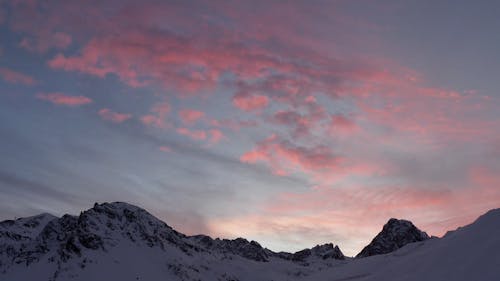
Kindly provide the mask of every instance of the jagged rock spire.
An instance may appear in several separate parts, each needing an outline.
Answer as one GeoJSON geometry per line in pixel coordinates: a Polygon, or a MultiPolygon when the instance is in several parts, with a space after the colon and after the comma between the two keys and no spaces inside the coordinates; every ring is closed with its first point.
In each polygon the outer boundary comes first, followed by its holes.
{"type": "Polygon", "coordinates": [[[413,225],[413,223],[407,220],[399,220],[392,217],[384,226],[382,230],[356,257],[359,258],[388,253],[392,252],[402,247],[406,244],[425,240],[430,238],[428,235],[413,225]]]}

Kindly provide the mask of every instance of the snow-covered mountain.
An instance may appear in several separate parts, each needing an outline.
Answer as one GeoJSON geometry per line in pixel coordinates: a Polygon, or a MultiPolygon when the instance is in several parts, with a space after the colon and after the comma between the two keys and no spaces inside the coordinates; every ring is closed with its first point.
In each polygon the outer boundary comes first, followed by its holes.
{"type": "Polygon", "coordinates": [[[281,252],[277,253],[262,247],[259,243],[241,238],[232,240],[212,238],[204,235],[188,236],[176,231],[141,208],[121,202],[98,204],[77,216],[65,215],[59,218],[46,214],[25,218],[0,222],[0,280],[230,280],[499,280],[500,272],[500,210],[494,210],[481,217],[473,224],[453,232],[440,239],[430,239],[407,221],[390,220],[368,247],[375,249],[395,249],[391,253],[368,257],[352,259],[344,256],[339,248],[330,243],[293,253],[281,252]],[[424,241],[412,243],[415,237],[424,241]]]}

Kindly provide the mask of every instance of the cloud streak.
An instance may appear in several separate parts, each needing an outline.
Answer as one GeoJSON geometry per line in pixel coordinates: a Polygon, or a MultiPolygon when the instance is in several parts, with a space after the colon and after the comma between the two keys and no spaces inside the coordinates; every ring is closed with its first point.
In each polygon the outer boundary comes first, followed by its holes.
{"type": "Polygon", "coordinates": [[[180,111],[179,112],[179,116],[181,119],[183,123],[190,125],[194,124],[196,122],[205,116],[205,113],[200,111],[189,109],[184,109],[180,111]]]}
{"type": "Polygon", "coordinates": [[[29,85],[33,85],[37,82],[34,78],[30,76],[4,67],[0,67],[0,75],[2,79],[10,83],[20,84],[29,85]]]}
{"type": "Polygon", "coordinates": [[[132,114],[122,113],[115,112],[107,108],[104,108],[100,110],[99,109],[98,113],[101,118],[108,121],[115,123],[121,123],[132,118],[132,114]]]}
{"type": "Polygon", "coordinates": [[[67,106],[72,107],[76,107],[92,103],[92,99],[89,98],[84,96],[78,95],[80,96],[73,96],[58,92],[54,92],[52,93],[40,93],[36,94],[36,98],[50,102],[56,105],[67,106]]]}

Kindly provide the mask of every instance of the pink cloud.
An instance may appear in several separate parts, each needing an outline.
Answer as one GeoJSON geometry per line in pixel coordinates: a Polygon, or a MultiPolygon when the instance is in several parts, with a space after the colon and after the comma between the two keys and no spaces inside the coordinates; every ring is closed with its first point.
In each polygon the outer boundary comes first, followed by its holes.
{"type": "Polygon", "coordinates": [[[267,121],[271,123],[287,129],[291,136],[296,139],[303,139],[307,138],[311,139],[315,136],[320,135],[324,135],[324,128],[329,119],[329,115],[325,107],[317,103],[316,97],[312,96],[308,96],[304,97],[289,97],[283,101],[289,106],[288,109],[279,110],[271,116],[267,117],[267,121]]]}
{"type": "MultiPolygon", "coordinates": [[[[331,139],[341,132],[345,142],[361,124],[368,128],[363,137],[400,146],[410,139],[423,146],[435,143],[454,143],[475,138],[488,139],[498,133],[498,122],[484,122],[484,116],[473,115],[473,111],[462,107],[469,102],[464,96],[452,90],[427,87],[423,75],[384,58],[359,59],[335,55],[335,46],[327,53],[299,46],[316,47],[321,38],[304,38],[304,34],[291,32],[288,26],[268,15],[263,7],[258,7],[258,15],[264,17],[270,23],[267,28],[235,33],[233,29],[225,29],[201,18],[197,25],[181,16],[182,12],[195,12],[181,5],[175,5],[170,9],[161,9],[162,5],[147,4],[126,13],[117,12],[115,21],[104,21],[97,10],[90,9],[90,14],[98,24],[99,32],[93,27],[78,26],[74,28],[76,41],[78,33],[90,34],[76,53],[57,54],[49,63],[52,68],[85,73],[101,77],[113,74],[124,83],[133,87],[152,85],[174,90],[181,95],[206,93],[222,86],[237,92],[230,101],[239,109],[257,113],[269,108],[278,108],[274,115],[255,114],[255,124],[267,124],[273,132],[293,136],[288,141],[290,146],[308,148],[322,146],[331,148],[349,146],[331,139]],[[356,115],[356,121],[343,119],[328,112],[323,103],[325,97],[330,98],[327,102],[349,103],[356,115]],[[159,21],[165,17],[168,12],[169,23],[178,27],[184,33],[173,33],[157,27],[159,21]],[[276,48],[267,44],[271,38],[280,38],[279,43],[287,48],[276,48]],[[126,22],[135,22],[137,28],[129,26],[126,22]],[[127,17],[127,21],[117,20],[127,17]]],[[[217,10],[246,30],[243,18],[251,20],[239,7],[217,10]]],[[[354,171],[371,170],[372,164],[350,159],[358,152],[351,147],[342,151],[344,156],[354,171]]],[[[143,123],[158,127],[168,127],[164,116],[152,112],[141,117],[143,123]]],[[[286,12],[297,18],[308,16],[298,12],[297,5],[292,5],[286,12]]],[[[218,123],[214,128],[220,128],[224,125],[236,129],[246,127],[236,122],[218,123]]],[[[319,173],[308,169],[307,173],[316,177],[319,173]]],[[[53,33],[56,25],[52,24],[49,30],[53,33]]],[[[343,173],[347,173],[348,168],[342,166],[343,173]]],[[[486,107],[483,100],[478,106],[486,107]]],[[[206,129],[205,134],[208,139],[210,134],[206,129]]],[[[40,20],[39,25],[46,24],[40,20]]]]}
{"type": "Polygon", "coordinates": [[[19,45],[24,48],[30,51],[35,52],[43,53],[52,48],[60,49],[64,49],[68,47],[72,42],[72,37],[65,33],[61,32],[47,33],[41,32],[37,34],[36,39],[32,38],[23,38],[19,45]]]}
{"type": "Polygon", "coordinates": [[[357,124],[352,120],[341,114],[336,114],[331,116],[330,130],[332,135],[336,136],[340,133],[349,134],[354,132],[358,130],[359,128],[357,124]]]}
{"type": "Polygon", "coordinates": [[[184,109],[180,111],[179,110],[179,115],[183,123],[190,125],[194,124],[194,123],[205,116],[205,113],[200,111],[188,109],[184,109]]]}
{"type": "Polygon", "coordinates": [[[258,126],[258,122],[254,120],[243,120],[223,119],[219,120],[215,119],[211,119],[209,123],[213,126],[215,127],[222,128],[226,128],[230,129],[234,131],[238,131],[243,128],[247,128],[254,127],[258,126]]]}
{"type": "Polygon", "coordinates": [[[208,140],[209,144],[211,145],[219,143],[219,142],[225,138],[224,134],[220,130],[216,129],[204,130],[193,130],[186,128],[181,127],[176,129],[177,133],[181,135],[185,136],[197,141],[208,140]]]}
{"type": "Polygon", "coordinates": [[[210,139],[210,143],[214,144],[219,143],[223,138],[224,140],[224,135],[220,130],[216,129],[211,129],[210,131],[209,129],[210,139]]]}
{"type": "MultiPolygon", "coordinates": [[[[284,43],[309,44],[314,42],[300,40],[300,34],[285,33],[291,37],[282,36],[283,28],[264,30],[234,35],[230,29],[214,33],[218,28],[205,21],[204,32],[200,32],[178,14],[186,8],[174,6],[177,12],[166,12],[151,4],[140,8],[136,12],[118,16],[127,16],[142,24],[136,29],[124,26],[118,21],[111,23],[103,21],[101,29],[113,31],[95,33],[76,55],[57,54],[49,63],[52,68],[81,72],[101,77],[111,74],[115,75],[123,82],[133,87],[157,85],[170,89],[181,95],[201,94],[215,89],[221,83],[220,78],[225,73],[231,73],[235,80],[228,84],[238,92],[232,99],[234,106],[246,111],[256,112],[269,106],[272,101],[291,106],[280,111],[295,111],[303,116],[298,123],[282,125],[289,128],[294,136],[305,136],[326,122],[325,116],[321,117],[312,110],[306,113],[295,110],[302,104],[315,104],[317,108],[322,108],[311,98],[315,95],[350,99],[366,118],[361,117],[360,121],[369,126],[381,126],[394,128],[403,133],[415,134],[429,140],[435,135],[445,138],[457,136],[471,137],[478,131],[484,132],[486,126],[461,122],[449,108],[444,110],[439,106],[435,106],[424,116],[419,113],[419,104],[437,104],[452,100],[457,101],[464,98],[454,91],[426,87],[420,74],[382,58],[367,60],[333,58],[320,52],[307,51],[293,44],[287,44],[286,53],[266,46],[267,39],[279,36],[284,43]],[[158,32],[155,19],[164,18],[164,13],[169,13],[172,23],[186,30],[186,34],[174,34],[166,31],[158,32]],[[382,119],[374,114],[380,104],[401,104],[404,111],[382,119]],[[255,44],[241,44],[248,36],[255,40],[255,44]],[[114,36],[117,30],[124,31],[118,36],[114,36]],[[203,36],[212,32],[218,36],[203,36]],[[373,113],[375,118],[368,118],[373,113]]],[[[142,118],[147,123],[158,123],[153,113],[142,118]]],[[[305,16],[289,11],[296,17],[305,16]]],[[[321,131],[321,136],[332,136],[321,131]]],[[[230,10],[223,9],[224,13],[230,13],[230,10]]],[[[67,9],[75,8],[68,4],[67,9]]],[[[273,17],[265,18],[271,22],[273,17]]],[[[279,22],[272,26],[280,26],[279,22]]]]}
{"type": "MultiPolygon", "coordinates": [[[[167,32],[157,32],[157,29],[147,26],[137,30],[117,25],[111,30],[122,29],[120,36],[104,35],[95,37],[86,44],[78,55],[69,57],[62,54],[55,56],[48,64],[54,68],[82,72],[101,77],[114,73],[124,82],[135,87],[158,83],[168,88],[177,88],[181,94],[213,90],[222,74],[229,72],[233,73],[239,81],[248,82],[263,77],[263,86],[276,92],[298,95],[302,92],[306,94],[312,91],[329,91],[339,87],[338,79],[356,81],[378,75],[371,65],[357,62],[351,63],[322,57],[313,53],[290,48],[291,54],[284,55],[261,46],[250,47],[239,43],[240,39],[231,36],[231,31],[227,29],[227,36],[208,37],[201,34],[195,37],[185,37],[167,32]],[[308,64],[301,63],[308,60],[308,64]]],[[[269,99],[266,94],[240,94],[235,95],[233,101],[235,105],[243,110],[251,111],[267,106],[269,99]]],[[[207,24],[206,29],[221,29],[207,24]]],[[[138,12],[130,16],[147,16],[138,12]]],[[[173,16],[172,21],[182,20],[173,16]]],[[[192,26],[183,26],[189,30],[192,26]]]]}
{"type": "Polygon", "coordinates": [[[341,164],[342,157],[335,155],[327,146],[318,146],[308,147],[296,146],[289,142],[281,139],[275,135],[272,136],[258,143],[256,147],[252,150],[243,154],[240,158],[241,161],[247,163],[255,163],[261,161],[267,163],[275,174],[281,175],[285,175],[293,171],[303,171],[313,173],[324,171],[334,171],[341,164]]]}
{"type": "Polygon", "coordinates": [[[292,128],[294,138],[295,137],[305,137],[309,135],[311,130],[314,125],[312,121],[308,117],[301,114],[296,111],[292,110],[286,110],[282,111],[279,111],[274,114],[271,120],[276,124],[281,125],[292,128]]]}
{"type": "MultiPolygon", "coordinates": [[[[349,187],[339,188],[317,187],[305,193],[284,193],[280,194],[276,205],[267,205],[271,211],[281,213],[293,213],[301,209],[311,211],[325,210],[329,209],[328,205],[335,202],[337,208],[353,209],[364,207],[359,211],[361,215],[366,215],[376,210],[381,214],[385,212],[390,212],[395,210],[420,208],[434,206],[441,204],[451,195],[449,189],[430,189],[394,186],[368,187],[350,186],[349,187]]],[[[388,216],[387,213],[382,216],[388,216]]]]}
{"type": "Polygon", "coordinates": [[[154,105],[151,110],[151,114],[144,115],[140,117],[141,122],[146,125],[164,129],[170,127],[170,125],[166,120],[167,117],[170,112],[171,108],[170,104],[167,102],[161,102],[154,105]]]}
{"type": "Polygon", "coordinates": [[[156,116],[148,114],[149,115],[144,115],[140,117],[141,122],[146,125],[150,126],[154,125],[158,127],[160,127],[160,123],[161,121],[156,116]]]}
{"type": "Polygon", "coordinates": [[[6,81],[10,83],[15,83],[28,85],[32,85],[36,83],[36,80],[30,76],[24,74],[4,67],[0,67],[0,76],[6,81]]]}
{"type": "Polygon", "coordinates": [[[255,163],[261,161],[268,161],[270,157],[268,155],[263,149],[257,149],[257,148],[243,154],[240,158],[241,161],[245,163],[255,163]]]}
{"type": "MultiPolygon", "coordinates": [[[[48,65],[53,68],[58,68],[63,69],[69,71],[78,71],[91,74],[102,78],[106,76],[107,74],[113,72],[109,69],[104,67],[99,67],[88,65],[79,59],[73,59],[67,58],[61,54],[57,54],[53,59],[48,62],[48,65]]],[[[97,54],[91,54],[87,53],[87,56],[91,59],[97,64],[99,58],[97,54]]],[[[131,81],[131,84],[137,84],[139,83],[131,81]]]]}
{"type": "Polygon", "coordinates": [[[57,105],[61,105],[74,107],[83,105],[91,103],[93,101],[89,98],[84,96],[72,96],[61,93],[60,93],[54,92],[56,93],[38,93],[36,96],[38,99],[45,100],[57,105]]]}
{"type": "Polygon", "coordinates": [[[350,128],[355,127],[355,123],[351,120],[350,120],[346,117],[343,115],[337,114],[332,116],[332,120],[333,126],[345,128],[350,128]]]}
{"type": "Polygon", "coordinates": [[[398,96],[388,96],[376,99],[370,98],[357,100],[356,104],[362,113],[358,115],[365,123],[394,131],[401,135],[411,135],[421,143],[431,144],[432,142],[447,143],[467,142],[475,140],[480,136],[485,139],[499,133],[497,130],[490,130],[496,122],[481,115],[472,113],[479,110],[485,112],[492,110],[496,104],[485,102],[480,95],[464,96],[456,92],[434,88],[427,88],[416,85],[398,86],[400,92],[406,94],[398,96]]]}
{"type": "Polygon", "coordinates": [[[269,104],[269,100],[267,96],[259,95],[254,95],[238,94],[233,97],[232,101],[235,106],[242,110],[247,111],[253,111],[261,109],[265,107],[269,104]]]}
{"type": "Polygon", "coordinates": [[[202,90],[213,88],[219,75],[227,63],[220,52],[213,50],[198,50],[193,46],[185,45],[185,41],[181,40],[167,33],[154,35],[142,32],[129,31],[118,38],[112,37],[101,38],[92,40],[83,50],[81,56],[67,57],[61,54],[48,62],[50,67],[72,71],[78,71],[105,78],[106,74],[116,74],[119,78],[130,86],[137,87],[155,83],[159,83],[168,88],[178,89],[180,94],[188,94],[202,90]],[[158,48],[150,48],[151,44],[158,46],[158,48]],[[144,42],[140,46],[134,42],[144,42]]]}
{"type": "Polygon", "coordinates": [[[172,150],[169,146],[160,146],[159,149],[160,151],[168,153],[173,151],[172,150]]]}
{"type": "Polygon", "coordinates": [[[133,116],[130,114],[114,112],[111,110],[107,108],[102,108],[104,109],[99,110],[98,114],[100,115],[102,119],[116,123],[121,123],[131,118],[133,116]]]}
{"type": "MultiPolygon", "coordinates": [[[[179,94],[198,94],[215,89],[224,73],[232,73],[235,78],[234,84],[238,93],[232,101],[235,106],[245,111],[257,111],[269,105],[271,101],[283,102],[295,106],[305,98],[318,93],[332,97],[374,97],[378,104],[400,97],[413,96],[419,98],[423,95],[433,99],[459,99],[455,92],[436,89],[426,89],[420,74],[382,58],[369,60],[345,59],[328,55],[318,50],[326,43],[333,54],[336,46],[317,37],[311,37],[304,30],[315,30],[314,23],[318,21],[307,13],[300,13],[305,8],[299,4],[290,5],[285,11],[293,21],[283,21],[272,16],[272,10],[279,7],[265,7],[257,5],[253,16],[247,15],[243,5],[213,4],[218,7],[216,14],[229,19],[244,32],[235,33],[233,28],[225,29],[200,16],[197,22],[186,21],[186,15],[202,12],[180,4],[147,3],[140,7],[128,7],[117,12],[113,21],[107,20],[94,5],[60,3],[42,11],[27,5],[16,5],[17,14],[32,18],[30,22],[22,21],[22,16],[14,17],[14,30],[26,33],[37,39],[42,32],[50,38],[59,31],[60,26],[75,33],[75,41],[79,34],[90,34],[90,38],[76,55],[57,54],[48,64],[53,68],[86,73],[102,77],[112,73],[125,83],[134,87],[156,84],[169,88],[175,88],[179,94]],[[158,28],[158,22],[167,17],[170,23],[186,34],[174,34],[158,28]],[[87,26],[73,19],[82,17],[91,18],[95,25],[87,26]],[[272,38],[287,48],[270,48],[266,43],[272,38]],[[248,24],[256,17],[269,24],[255,26],[248,24]],[[309,22],[297,28],[289,28],[298,22],[309,22]],[[245,84],[254,89],[240,89],[239,84],[245,84]],[[131,28],[128,22],[135,22],[138,28],[131,28]],[[244,44],[247,40],[254,43],[244,44]]],[[[341,21],[335,20],[335,38],[347,36],[351,41],[356,38],[345,32],[346,22],[349,26],[360,23],[342,17],[341,21]]],[[[413,123],[398,128],[410,128],[415,133],[422,134],[422,125],[413,123]]],[[[63,47],[71,42],[60,34],[57,46],[63,47]]],[[[437,124],[439,108],[435,108],[436,115],[430,116],[428,124],[437,124]]],[[[472,135],[471,126],[458,129],[464,134],[472,135]]],[[[450,122],[447,132],[461,122],[450,122]]],[[[144,118],[154,124],[154,116],[148,116],[144,118]]],[[[431,133],[440,132],[437,127],[431,133]]],[[[374,103],[367,106],[373,109],[374,103]]]]}
{"type": "Polygon", "coordinates": [[[181,135],[186,136],[194,140],[204,140],[207,138],[207,134],[205,131],[201,130],[190,130],[186,128],[177,128],[177,133],[181,135]]]}
{"type": "MultiPolygon", "coordinates": [[[[306,144],[310,142],[308,141],[300,145],[273,134],[272,136],[257,143],[253,149],[244,153],[240,157],[240,161],[244,163],[255,164],[261,162],[265,164],[274,174],[282,176],[293,174],[305,174],[312,184],[330,186],[345,183],[349,183],[349,180],[357,178],[369,178],[377,176],[386,176],[394,170],[390,162],[372,155],[368,157],[362,154],[356,155],[361,150],[355,146],[357,150],[353,151],[346,146],[341,150],[336,151],[334,145],[306,144]]],[[[352,141],[348,137],[346,141],[352,141]]]]}

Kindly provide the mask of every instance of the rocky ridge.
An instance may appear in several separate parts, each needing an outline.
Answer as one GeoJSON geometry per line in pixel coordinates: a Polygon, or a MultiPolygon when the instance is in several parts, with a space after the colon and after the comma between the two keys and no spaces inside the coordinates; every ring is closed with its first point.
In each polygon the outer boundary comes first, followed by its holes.
{"type": "Polygon", "coordinates": [[[0,269],[4,271],[15,264],[24,264],[28,266],[39,261],[44,257],[61,267],[64,263],[71,259],[85,260],[87,252],[107,252],[121,243],[132,243],[139,247],[157,248],[164,251],[170,247],[177,248],[185,254],[191,256],[201,252],[210,254],[229,255],[235,255],[258,262],[268,262],[270,258],[277,258],[294,262],[305,262],[312,257],[324,259],[344,259],[344,256],[338,247],[331,244],[327,244],[309,249],[305,249],[296,253],[277,253],[262,247],[257,241],[249,241],[243,238],[231,239],[214,239],[205,235],[187,236],[175,230],[143,209],[123,202],[96,204],[90,209],[83,212],[78,216],[65,215],[60,218],[47,214],[16,220],[9,220],[0,222],[0,269]]]}

